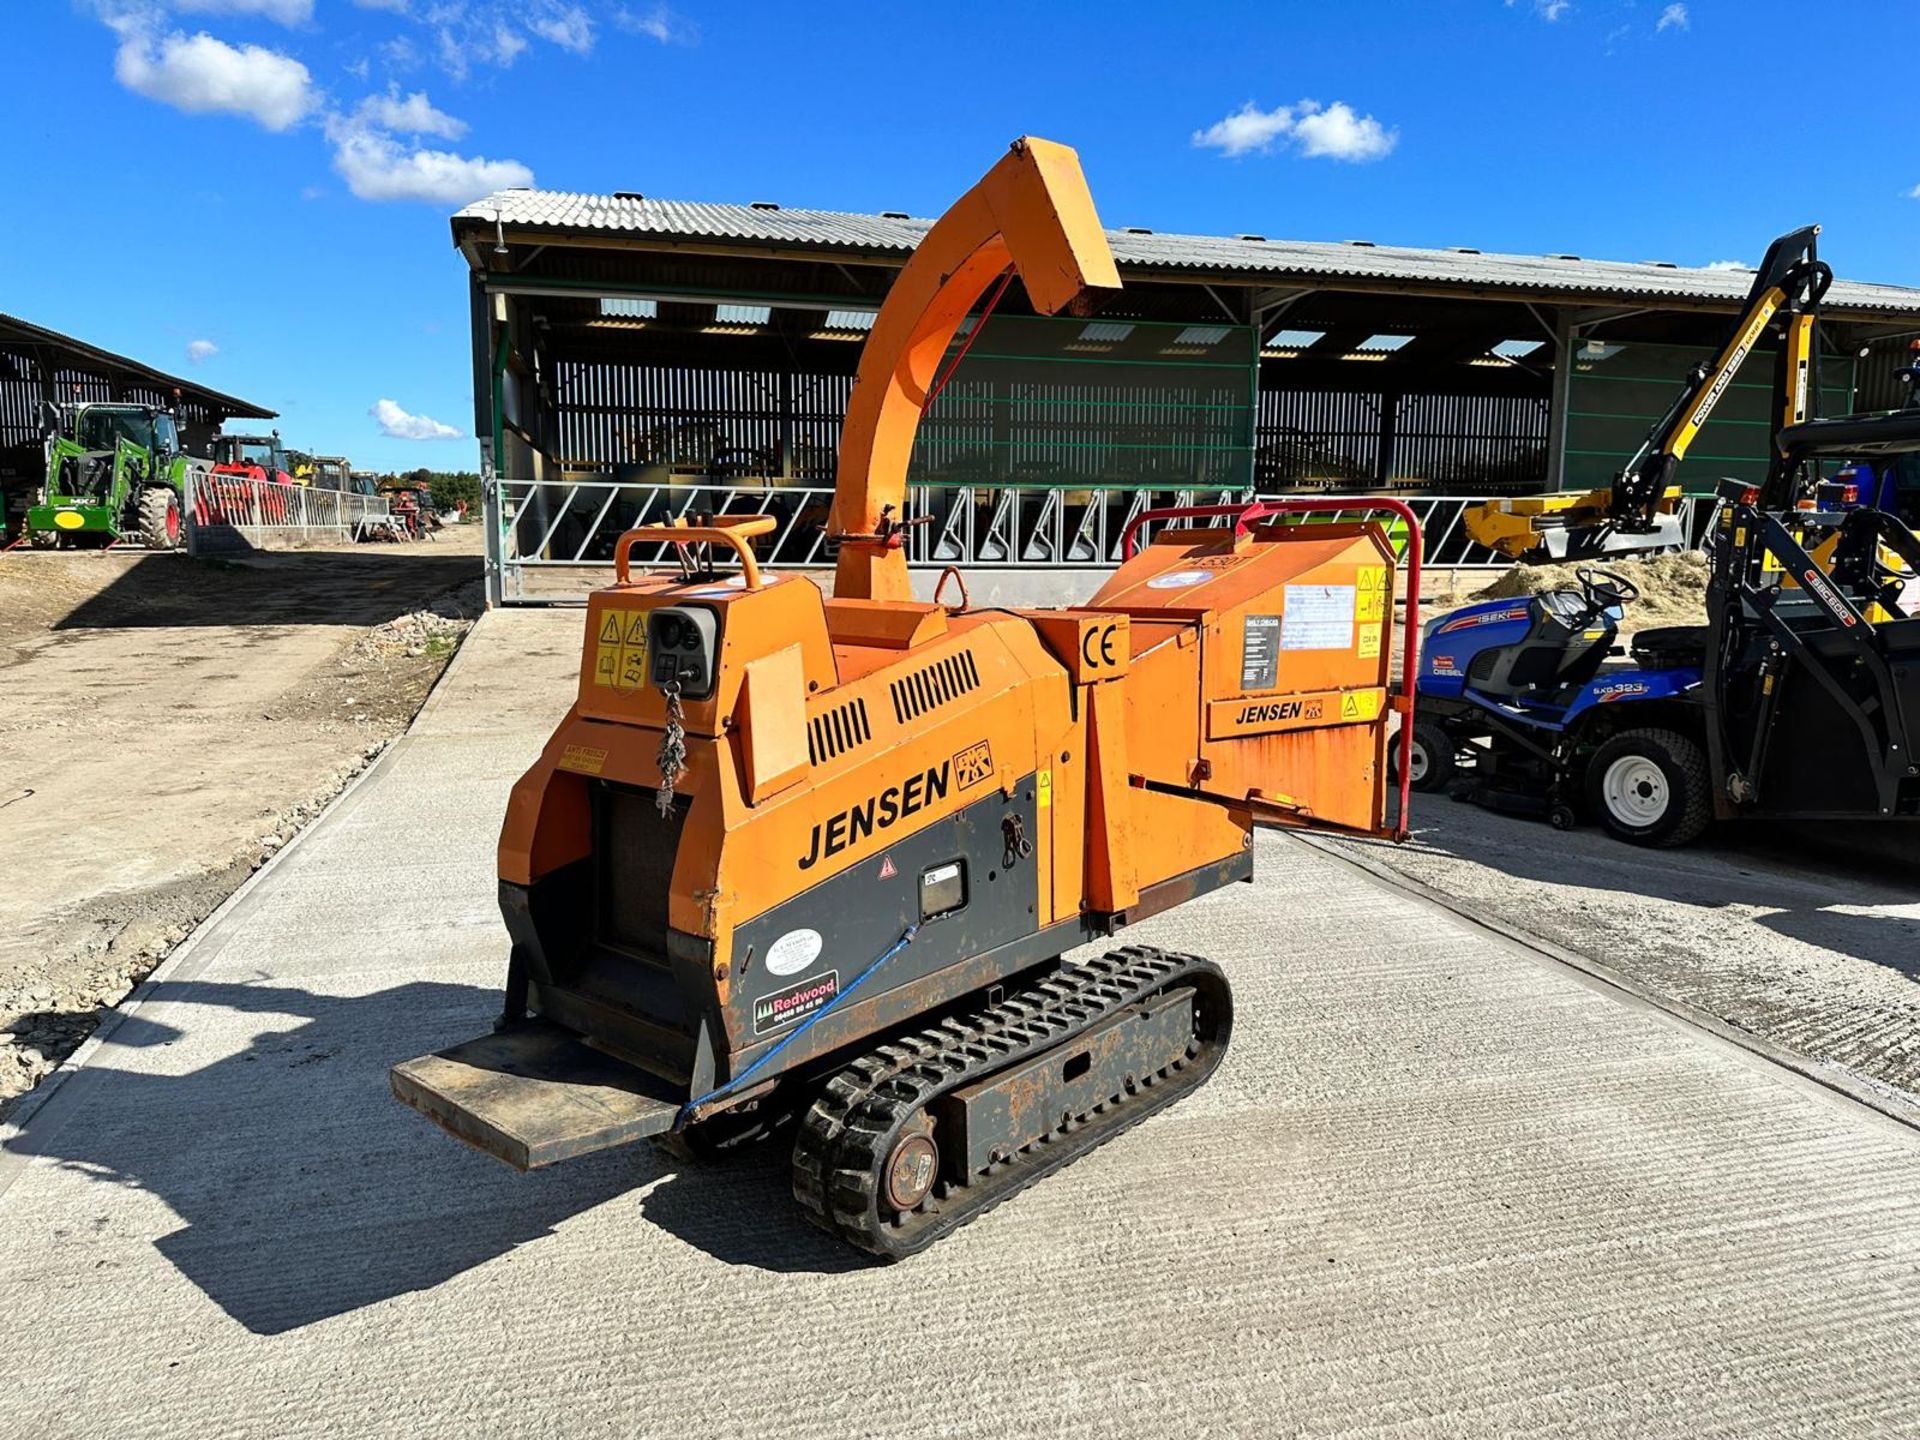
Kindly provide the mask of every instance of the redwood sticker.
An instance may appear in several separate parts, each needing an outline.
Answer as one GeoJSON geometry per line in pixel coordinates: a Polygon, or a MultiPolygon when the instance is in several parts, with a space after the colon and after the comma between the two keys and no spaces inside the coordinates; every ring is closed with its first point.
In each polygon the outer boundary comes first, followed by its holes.
{"type": "Polygon", "coordinates": [[[760,998],[753,1003],[753,1030],[756,1035],[791,1024],[822,1009],[838,995],[837,970],[820,976],[812,977],[788,988],[760,998]]]}

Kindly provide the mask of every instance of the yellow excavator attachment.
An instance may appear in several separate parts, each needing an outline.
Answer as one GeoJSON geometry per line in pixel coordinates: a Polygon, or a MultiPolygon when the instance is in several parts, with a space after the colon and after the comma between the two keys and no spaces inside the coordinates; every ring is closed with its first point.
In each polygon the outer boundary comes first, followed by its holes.
{"type": "Polygon", "coordinates": [[[1680,549],[1686,541],[1677,517],[1682,488],[1671,485],[1662,492],[1651,533],[1630,533],[1614,530],[1608,525],[1612,494],[1611,488],[1496,499],[1467,507],[1462,514],[1463,527],[1472,542],[1510,559],[1533,561],[1576,559],[1596,555],[1680,549]]]}

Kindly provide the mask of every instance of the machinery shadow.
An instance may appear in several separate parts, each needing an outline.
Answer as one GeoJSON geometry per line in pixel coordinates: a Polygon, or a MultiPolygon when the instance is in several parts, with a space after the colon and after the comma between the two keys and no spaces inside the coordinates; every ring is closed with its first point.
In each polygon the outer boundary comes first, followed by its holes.
{"type": "Polygon", "coordinates": [[[483,560],[476,552],[431,551],[420,546],[372,546],[350,551],[257,552],[243,559],[194,559],[178,554],[143,554],[51,626],[55,630],[216,626],[377,625],[421,607],[427,600],[482,576],[483,560]]]}
{"type": "Polygon", "coordinates": [[[352,998],[321,996],[292,986],[166,982],[110,1035],[110,1046],[143,1049],[174,1044],[182,1033],[150,1017],[166,1002],[239,1011],[290,1027],[266,1031],[237,1053],[182,1075],[115,1070],[112,1048],[99,1055],[28,1119],[7,1149],[48,1159],[100,1183],[134,1187],[163,1200],[183,1224],[155,1241],[159,1250],[210,1299],[253,1334],[277,1335],[443,1282],[551,1234],[558,1225],[668,1173],[672,1162],[646,1145],[524,1176],[456,1143],[389,1095],[389,1064],[484,1027],[498,996],[476,987],[420,981],[352,998]]]}
{"type": "Polygon", "coordinates": [[[781,1137],[732,1159],[684,1168],[651,1188],[640,1202],[644,1219],[722,1263],[778,1273],[842,1274],[866,1270],[876,1264],[804,1221],[792,1197],[788,1160],[791,1137],[781,1137]]]}
{"type": "Polygon", "coordinates": [[[45,1158],[101,1183],[134,1187],[160,1198],[184,1223],[155,1242],[171,1264],[253,1334],[277,1335],[444,1282],[549,1235],[563,1222],[612,1201],[624,1211],[614,1224],[653,1225],[724,1263],[780,1272],[833,1273],[862,1269],[867,1262],[804,1222],[787,1192],[787,1145],[777,1141],[725,1162],[688,1167],[645,1143],[525,1175],[456,1142],[390,1096],[389,1065],[484,1028],[499,1001],[493,989],[431,982],[412,982],[363,997],[331,997],[284,985],[163,981],[109,1036],[113,1048],[148,1049],[173,1045],[183,1032],[152,1017],[168,1004],[223,1008],[293,1027],[266,1031],[239,1052],[182,1075],[116,1070],[111,1049],[75,1075],[29,1119],[7,1149],[45,1158]],[[638,1203],[621,1197],[652,1184],[638,1203]]]}
{"type": "MultiPolygon", "coordinates": [[[[1501,814],[1438,796],[1422,796],[1413,809],[1414,845],[1525,881],[1610,891],[1698,911],[1750,906],[1761,913],[1740,920],[1920,980],[1920,918],[1862,911],[1920,904],[1920,865],[1908,861],[1902,848],[1891,848],[1865,860],[1809,841],[1805,826],[1751,824],[1715,827],[1697,844],[1677,850],[1646,850],[1616,841],[1591,824],[1570,832],[1553,831],[1544,821],[1501,814]]],[[[1391,846],[1376,847],[1380,859],[1392,866],[1391,846]]]]}

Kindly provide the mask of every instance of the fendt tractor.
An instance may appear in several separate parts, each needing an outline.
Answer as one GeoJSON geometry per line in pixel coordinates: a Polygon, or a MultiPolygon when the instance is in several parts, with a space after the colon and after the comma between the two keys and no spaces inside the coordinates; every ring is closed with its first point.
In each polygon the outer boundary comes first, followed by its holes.
{"type": "Polygon", "coordinates": [[[43,493],[26,509],[25,526],[33,547],[104,546],[130,537],[153,549],[173,549],[181,543],[185,489],[189,473],[205,474],[208,462],[184,453],[177,420],[169,410],[141,404],[109,403],[72,403],[47,407],[46,463],[43,493]]]}
{"type": "MultiPolygon", "coordinates": [[[[1025,138],[929,230],[897,278],[865,343],[846,416],[829,537],[838,549],[832,599],[805,576],[762,573],[751,546],[771,517],[722,517],[629,529],[617,542],[614,584],[590,596],[576,700],[539,759],[513,788],[499,846],[500,900],[511,942],[502,1015],[494,1033],[394,1067],[393,1091],[459,1138],[523,1170],[652,1136],[701,1154],[792,1128],[791,1189],[807,1217],[861,1250],[886,1259],[907,1256],[1202,1085],[1222,1060],[1234,1019],[1228,977],[1210,961],[1135,943],[1071,965],[1064,953],[1252,875],[1256,823],[1402,835],[1385,820],[1396,553],[1380,523],[1289,523],[1348,499],[1146,510],[1127,529],[1124,561],[1086,605],[1030,610],[913,600],[902,542],[907,465],[920,417],[959,326],[988,287],[1016,272],[1036,312],[1127,315],[1118,276],[1073,150],[1025,138]],[[634,568],[634,549],[678,560],[665,574],[634,568]]],[[[1400,501],[1379,508],[1408,522],[1409,601],[1417,599],[1419,533],[1400,501]]]]}

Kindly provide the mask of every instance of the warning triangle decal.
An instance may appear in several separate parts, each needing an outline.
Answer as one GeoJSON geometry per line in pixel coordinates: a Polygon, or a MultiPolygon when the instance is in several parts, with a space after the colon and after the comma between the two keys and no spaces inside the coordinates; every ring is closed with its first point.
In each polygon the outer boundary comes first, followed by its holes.
{"type": "Polygon", "coordinates": [[[883,857],[882,865],[879,872],[878,878],[883,880],[895,877],[898,872],[890,856],[883,857]]]}
{"type": "Polygon", "coordinates": [[[607,612],[598,638],[601,643],[620,643],[620,631],[618,619],[613,612],[607,612]]]}
{"type": "Polygon", "coordinates": [[[646,631],[646,612],[642,611],[632,612],[632,619],[625,636],[625,643],[629,645],[638,645],[644,643],[646,631]]]}

